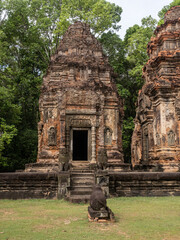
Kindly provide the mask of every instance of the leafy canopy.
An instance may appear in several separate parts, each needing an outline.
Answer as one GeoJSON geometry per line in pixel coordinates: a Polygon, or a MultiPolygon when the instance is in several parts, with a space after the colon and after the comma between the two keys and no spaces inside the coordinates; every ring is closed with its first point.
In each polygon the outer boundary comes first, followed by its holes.
{"type": "Polygon", "coordinates": [[[60,19],[57,32],[59,32],[61,36],[66,30],[70,24],[74,23],[76,21],[81,21],[90,24],[92,30],[94,34],[100,35],[104,32],[111,29],[112,30],[118,30],[120,27],[119,23],[121,19],[122,8],[106,1],[104,0],[62,0],[60,19]]]}
{"type": "Polygon", "coordinates": [[[40,88],[42,81],[42,77],[48,66],[51,55],[54,53],[64,32],[70,24],[78,20],[91,24],[93,32],[100,36],[104,31],[115,30],[119,29],[119,23],[122,10],[120,7],[103,0],[9,0],[0,1],[0,110],[0,170],[13,170],[24,167],[25,163],[36,161],[37,147],[37,124],[39,120],[38,104],[40,88]]]}

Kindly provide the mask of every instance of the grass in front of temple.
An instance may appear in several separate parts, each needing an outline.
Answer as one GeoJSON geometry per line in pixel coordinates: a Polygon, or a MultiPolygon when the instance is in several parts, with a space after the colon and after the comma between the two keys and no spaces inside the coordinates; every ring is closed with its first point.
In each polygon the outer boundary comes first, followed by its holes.
{"type": "Polygon", "coordinates": [[[102,223],[88,222],[87,213],[88,204],[74,204],[61,200],[0,200],[0,239],[5,240],[36,240],[54,240],[58,239],[63,240],[95,240],[123,240],[127,239],[132,240],[180,240],[180,197],[167,197],[151,198],[141,197],[125,198],[118,198],[108,199],[108,205],[115,214],[116,222],[114,223],[102,223]]]}

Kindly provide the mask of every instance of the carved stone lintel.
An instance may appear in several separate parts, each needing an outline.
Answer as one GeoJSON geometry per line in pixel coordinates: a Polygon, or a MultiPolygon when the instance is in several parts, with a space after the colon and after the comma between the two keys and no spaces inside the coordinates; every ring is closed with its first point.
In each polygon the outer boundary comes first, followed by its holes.
{"type": "Polygon", "coordinates": [[[80,128],[87,127],[91,127],[91,121],[88,119],[72,119],[70,123],[70,126],[73,127],[82,127],[80,128]]]}

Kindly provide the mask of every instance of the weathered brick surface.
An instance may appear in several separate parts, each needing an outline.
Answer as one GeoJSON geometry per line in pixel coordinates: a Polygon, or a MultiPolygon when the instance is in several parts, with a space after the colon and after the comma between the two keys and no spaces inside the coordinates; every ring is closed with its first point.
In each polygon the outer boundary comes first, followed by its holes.
{"type": "MultiPolygon", "coordinates": [[[[94,164],[98,165],[98,161],[101,161],[102,156],[107,153],[108,159],[111,160],[111,165],[123,162],[121,129],[123,113],[122,101],[117,91],[113,71],[108,62],[108,58],[104,54],[101,46],[97,39],[91,34],[89,26],[81,22],[77,22],[69,27],[67,31],[64,35],[55,54],[51,57],[51,61],[46,74],[44,77],[39,101],[40,111],[40,121],[38,125],[38,164],[56,164],[60,162],[60,168],[64,169],[68,168],[66,163],[72,163],[73,159],[72,139],[73,129],[88,130],[88,162],[94,164]]],[[[50,171],[54,168],[49,168],[45,169],[41,168],[42,171],[50,171]]],[[[25,171],[32,171],[30,164],[25,171]]]]}
{"type": "Polygon", "coordinates": [[[134,172],[130,173],[110,173],[110,187],[110,194],[113,196],[126,196],[130,197],[135,196],[180,196],[180,174],[179,172],[175,173],[169,173],[155,172],[151,173],[145,172],[134,172]]]}
{"type": "Polygon", "coordinates": [[[49,173],[50,174],[44,173],[0,173],[0,199],[16,199],[37,198],[45,198],[49,199],[55,198],[57,197],[58,187],[58,178],[57,174],[49,173]]]}
{"type": "MultiPolygon", "coordinates": [[[[56,173],[0,173],[0,199],[15,199],[38,198],[44,198],[48,199],[57,198],[69,198],[68,194],[67,189],[70,185],[70,178],[69,173],[62,172],[58,174],[56,173]]],[[[155,172],[157,173],[137,172],[124,172],[118,173],[110,172],[108,177],[109,181],[109,191],[111,196],[129,196],[127,197],[136,196],[180,196],[180,173],[163,173],[155,172]]]]}
{"type": "Polygon", "coordinates": [[[180,17],[180,6],[177,6],[168,11],[165,16],[165,23],[157,28],[155,32],[155,37],[152,37],[148,45],[148,50],[149,59],[143,70],[143,74],[145,81],[145,83],[139,93],[138,100],[138,104],[135,121],[135,127],[132,139],[132,163],[136,170],[140,166],[142,170],[144,165],[146,170],[157,171],[180,171],[180,17]]]}

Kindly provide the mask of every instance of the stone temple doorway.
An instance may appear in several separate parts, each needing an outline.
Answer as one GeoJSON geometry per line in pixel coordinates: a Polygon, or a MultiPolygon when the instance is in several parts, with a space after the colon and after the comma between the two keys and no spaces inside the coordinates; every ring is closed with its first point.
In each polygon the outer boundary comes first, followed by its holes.
{"type": "Polygon", "coordinates": [[[88,130],[73,130],[73,142],[72,155],[73,161],[88,161],[88,130]]]}

